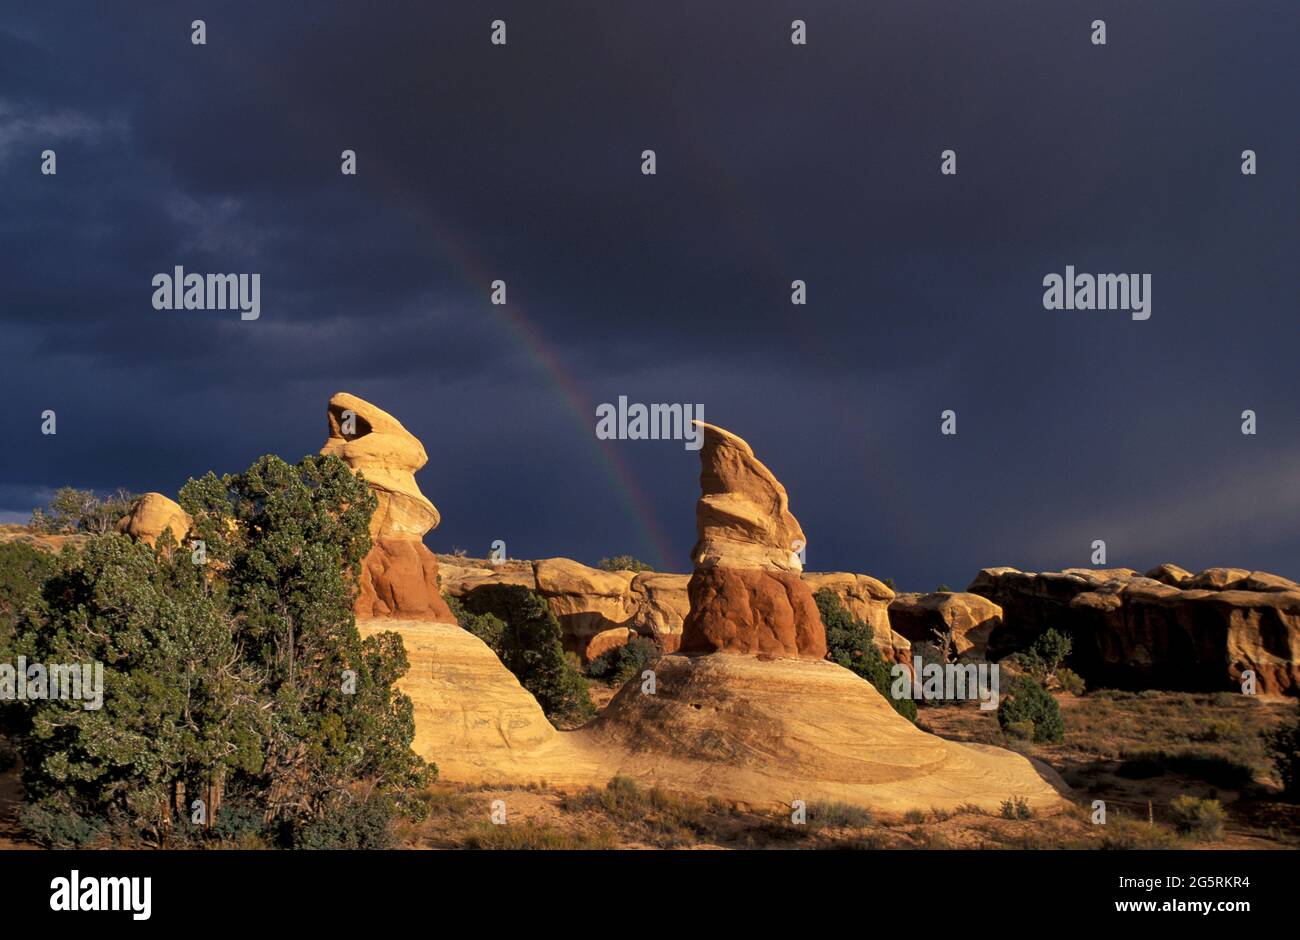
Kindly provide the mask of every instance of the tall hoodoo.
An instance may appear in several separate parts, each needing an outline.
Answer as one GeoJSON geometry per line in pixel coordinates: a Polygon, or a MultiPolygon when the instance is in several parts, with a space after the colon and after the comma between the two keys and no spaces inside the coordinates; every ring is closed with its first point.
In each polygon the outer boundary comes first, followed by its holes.
{"type": "Polygon", "coordinates": [[[826,655],[825,631],[810,589],[799,577],[802,567],[798,553],[806,545],[803,530],[789,510],[786,490],[742,438],[719,427],[696,421],[704,435],[701,450],[701,497],[697,504],[697,542],[692,554],[695,568],[689,586],[690,612],[684,624],[680,650],[685,653],[727,652],[820,659],[826,655]]]}
{"type": "Polygon", "coordinates": [[[329,435],[320,454],[340,457],[352,470],[361,472],[379,500],[369,526],[373,545],[364,561],[356,607],[357,616],[364,619],[385,618],[425,620],[448,623],[455,621],[439,590],[436,557],[422,544],[423,535],[440,524],[440,514],[419,489],[413,475],[429,461],[424,447],[396,418],[374,405],[349,393],[336,393],[328,404],[329,435]]]}

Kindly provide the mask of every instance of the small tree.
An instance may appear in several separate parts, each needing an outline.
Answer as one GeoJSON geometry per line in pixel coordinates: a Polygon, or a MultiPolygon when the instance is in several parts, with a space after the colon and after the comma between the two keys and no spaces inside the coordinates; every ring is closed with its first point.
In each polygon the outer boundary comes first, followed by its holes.
{"type": "Polygon", "coordinates": [[[1049,629],[1037,637],[1023,658],[1025,665],[1045,686],[1050,684],[1055,680],[1057,671],[1072,651],[1072,641],[1070,637],[1054,629],[1049,629]]]}
{"type": "Polygon", "coordinates": [[[1004,694],[998,709],[999,724],[1005,732],[1018,735],[1028,727],[1024,722],[1032,722],[1033,740],[1037,742],[1060,743],[1064,740],[1064,724],[1056,701],[1040,683],[1032,678],[1023,675],[1016,677],[1008,693],[1004,694]]]}
{"type": "Polygon", "coordinates": [[[543,598],[519,585],[494,584],[478,588],[463,601],[464,610],[479,617],[490,615],[503,624],[498,645],[494,649],[504,664],[537,700],[551,722],[572,725],[588,720],[596,712],[590,700],[585,678],[564,653],[560,626],[543,598]]]}
{"type": "Polygon", "coordinates": [[[870,625],[857,619],[844,607],[838,595],[827,587],[815,592],[814,597],[825,629],[828,650],[827,658],[870,682],[900,714],[912,721],[917,719],[917,704],[912,698],[896,698],[891,694],[892,680],[890,667],[884,660],[874,642],[874,631],[870,625]]]}
{"type": "Polygon", "coordinates": [[[427,767],[409,748],[414,735],[413,704],[392,685],[409,667],[399,635],[386,632],[361,640],[352,610],[361,561],[371,545],[367,526],[378,501],[364,480],[336,457],[308,456],[295,466],[268,455],[259,459],[243,474],[190,480],[180,493],[180,504],[194,519],[194,530],[206,544],[207,558],[220,566],[248,658],[264,675],[264,693],[273,703],[263,771],[268,817],[281,820],[290,830],[338,810],[350,801],[349,788],[357,780],[369,780],[375,797],[419,787],[427,778],[427,767]]]}

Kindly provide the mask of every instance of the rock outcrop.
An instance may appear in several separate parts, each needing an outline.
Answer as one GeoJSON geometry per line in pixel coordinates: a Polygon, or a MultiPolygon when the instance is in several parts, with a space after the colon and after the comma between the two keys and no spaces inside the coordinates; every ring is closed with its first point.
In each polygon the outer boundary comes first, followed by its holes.
{"type": "Polygon", "coordinates": [[[1067,569],[1061,572],[1032,573],[1010,568],[983,569],[968,588],[1002,606],[1004,624],[989,637],[990,657],[1025,648],[1039,634],[1050,627],[1070,633],[1075,643],[1070,665],[1092,684],[1126,688],[1156,688],[1203,691],[1238,688],[1245,670],[1254,671],[1260,693],[1300,694],[1300,585],[1274,574],[1229,568],[1211,568],[1194,575],[1166,564],[1144,577],[1129,569],[1067,569]]]}
{"type": "Polygon", "coordinates": [[[836,800],[890,812],[933,807],[946,810],[968,803],[995,812],[1010,793],[1023,794],[1036,811],[1049,814],[1062,807],[1061,782],[1052,771],[1010,751],[987,746],[952,742],[922,731],[898,714],[869,682],[832,662],[719,654],[693,656],[669,655],[655,663],[656,694],[644,694],[639,680],[624,686],[594,723],[574,734],[617,761],[617,772],[651,785],[765,805],[836,800]]]}
{"type": "Polygon", "coordinates": [[[683,622],[688,610],[687,575],[594,569],[563,557],[534,561],[534,573],[537,589],[561,624],[565,645],[588,661],[638,635],[654,641],[665,653],[676,650],[680,642],[683,622]]]}
{"type": "MultiPolygon", "coordinates": [[[[358,627],[363,637],[390,630],[400,634],[411,665],[406,675],[397,681],[398,688],[413,700],[415,725],[414,752],[438,765],[441,779],[466,782],[529,782],[541,779],[562,779],[565,773],[576,774],[578,783],[584,778],[577,740],[556,730],[546,718],[538,702],[480,639],[457,625],[424,621],[358,620],[358,627]]],[[[587,782],[595,783],[598,776],[593,766],[586,771],[587,782]]]]}
{"type": "Polygon", "coordinates": [[[422,537],[441,522],[438,511],[419,489],[413,475],[429,460],[423,446],[396,418],[372,404],[345,392],[332,396],[328,406],[329,436],[320,453],[340,457],[352,470],[361,472],[379,500],[370,522],[372,547],[363,562],[356,608],[358,618],[391,618],[455,623],[439,590],[437,558],[423,545],[422,537]]]}
{"type": "Polygon", "coordinates": [[[1002,624],[1002,610],[998,605],[979,595],[965,592],[934,592],[930,593],[899,593],[890,604],[888,612],[893,629],[913,643],[935,642],[937,632],[951,634],[956,655],[977,659],[986,657],[989,635],[1002,624]]]}
{"type": "Polygon", "coordinates": [[[892,628],[889,606],[896,596],[894,591],[882,582],[868,575],[843,572],[816,573],[804,572],[801,577],[813,592],[827,588],[837,595],[845,609],[857,619],[870,625],[873,630],[874,643],[887,662],[911,663],[911,641],[892,628]]]}
{"type": "Polygon", "coordinates": [[[176,544],[182,544],[193,524],[193,518],[177,503],[159,492],[148,492],[136,499],[125,516],[117,524],[117,531],[153,546],[164,531],[169,528],[176,544]]]}
{"type": "Polygon", "coordinates": [[[826,655],[825,632],[809,586],[800,578],[801,563],[797,553],[806,543],[801,527],[789,510],[786,490],[741,438],[720,428],[696,420],[703,433],[700,480],[702,493],[696,508],[698,540],[692,555],[695,567],[688,586],[690,612],[684,622],[680,650],[691,653],[727,652],[821,659],[826,655]]]}
{"type": "MultiPolygon", "coordinates": [[[[442,590],[451,597],[464,598],[485,585],[514,584],[539,592],[561,624],[565,648],[587,661],[636,636],[654,641],[663,652],[674,652],[680,646],[683,624],[690,607],[688,588],[691,575],[654,572],[620,572],[612,579],[611,573],[562,558],[530,562],[511,560],[496,564],[440,556],[439,569],[442,590]]],[[[887,661],[906,663],[911,662],[911,645],[907,638],[891,630],[888,610],[895,593],[880,581],[867,575],[844,572],[817,573],[805,572],[800,576],[813,592],[826,587],[838,595],[848,611],[873,627],[875,643],[887,661]]]]}

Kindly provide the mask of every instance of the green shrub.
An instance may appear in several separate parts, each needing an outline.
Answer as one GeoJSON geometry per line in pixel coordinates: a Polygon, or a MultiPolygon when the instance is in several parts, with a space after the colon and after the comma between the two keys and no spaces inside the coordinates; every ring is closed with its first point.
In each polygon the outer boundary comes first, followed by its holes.
{"type": "Polygon", "coordinates": [[[654,567],[629,555],[619,555],[611,558],[604,558],[599,561],[597,567],[605,571],[654,572],[654,567]]]}
{"type": "Polygon", "coordinates": [[[1172,801],[1170,805],[1177,831],[1199,840],[1213,840],[1221,837],[1225,813],[1218,799],[1201,799],[1184,794],[1172,801]]]}
{"type": "Polygon", "coordinates": [[[477,614],[471,613],[458,598],[444,595],[449,607],[460,626],[480,639],[490,648],[499,654],[506,625],[501,619],[491,613],[477,614]]]}
{"type": "Polygon", "coordinates": [[[1300,711],[1294,719],[1264,734],[1265,746],[1271,758],[1286,795],[1293,799],[1300,797],[1300,711]]]}
{"type": "Polygon", "coordinates": [[[1028,721],[1033,725],[1033,740],[1037,742],[1061,743],[1064,738],[1064,724],[1056,701],[1038,682],[1027,676],[1021,676],[1013,681],[1010,691],[1004,695],[998,709],[998,718],[1003,731],[1007,733],[1011,724],[1028,721]]]}
{"type": "Polygon", "coordinates": [[[382,797],[367,800],[344,800],[323,816],[298,827],[293,834],[293,848],[313,850],[366,849],[384,849],[394,847],[390,825],[395,815],[393,804],[382,797]]]}
{"type": "Polygon", "coordinates": [[[1003,819],[1010,819],[1027,820],[1033,818],[1033,812],[1026,797],[1014,796],[1009,799],[1003,801],[1000,808],[1000,814],[1003,819]]]}
{"type": "Polygon", "coordinates": [[[544,600],[536,594],[519,585],[495,584],[481,587],[464,599],[464,610],[478,616],[491,615],[504,624],[498,644],[493,648],[503,663],[538,701],[548,718],[554,723],[578,724],[594,716],[595,710],[590,700],[585,678],[563,651],[561,627],[544,600]]]}
{"type": "Polygon", "coordinates": [[[91,816],[83,816],[65,795],[53,794],[47,798],[22,805],[18,815],[19,823],[33,840],[44,847],[62,849],[82,847],[103,833],[106,827],[104,821],[91,816]]]}
{"type": "Polygon", "coordinates": [[[838,594],[824,587],[813,595],[825,628],[828,652],[826,658],[852,671],[872,684],[896,711],[914,723],[917,718],[917,704],[912,698],[894,698],[891,689],[893,684],[890,665],[885,662],[874,642],[874,631],[870,625],[858,620],[845,610],[838,594]]]}
{"type": "Polygon", "coordinates": [[[57,559],[55,555],[23,542],[14,541],[0,544],[0,627],[6,632],[22,607],[36,595],[42,585],[57,570],[57,559]]]}
{"type": "Polygon", "coordinates": [[[656,662],[661,654],[658,646],[654,642],[643,637],[634,637],[624,645],[608,651],[592,660],[587,666],[587,674],[591,677],[613,682],[621,685],[641,673],[656,662]]]}

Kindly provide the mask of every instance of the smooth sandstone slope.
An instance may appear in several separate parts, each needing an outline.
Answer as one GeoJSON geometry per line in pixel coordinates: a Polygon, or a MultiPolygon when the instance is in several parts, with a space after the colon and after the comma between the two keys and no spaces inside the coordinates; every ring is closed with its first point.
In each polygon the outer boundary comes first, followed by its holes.
{"type": "Polygon", "coordinates": [[[596,721],[576,734],[619,756],[618,772],[645,782],[704,796],[757,804],[788,804],[793,800],[840,800],[885,811],[925,808],[953,809],[967,803],[995,812],[1012,795],[1024,796],[1038,812],[1056,812],[1063,804],[1059,776],[1019,755],[999,748],[951,742],[922,731],[900,716],[867,681],[831,662],[788,658],[765,660],[752,656],[721,653],[701,656],[667,655],[656,664],[656,694],[644,694],[639,679],[626,684],[596,721]]]}
{"type": "Polygon", "coordinates": [[[415,703],[415,752],[437,764],[442,779],[468,783],[546,783],[564,788],[602,787],[615,775],[700,798],[709,796],[764,807],[788,806],[792,800],[841,800],[886,811],[976,805],[995,812],[1012,795],[1024,796],[1037,811],[1050,813],[1062,805],[1054,774],[1007,750],[947,741],[919,730],[899,715],[866,681],[833,663],[794,659],[764,660],[744,655],[665,656],[655,668],[656,693],[646,694],[639,676],[628,683],[595,722],[577,731],[559,732],[550,725],[536,701],[480,640],[456,626],[426,622],[373,620],[358,622],[363,636],[395,629],[404,640],[412,668],[398,685],[415,703]]]}

